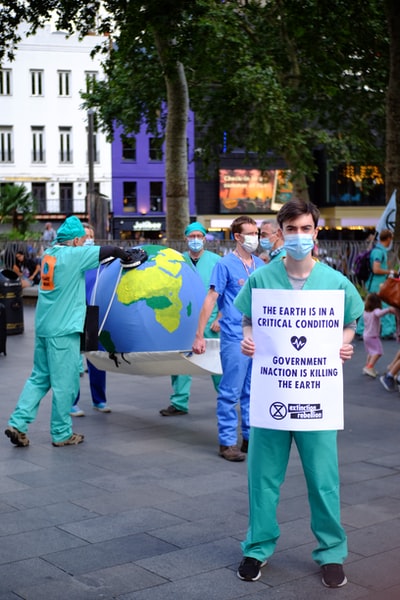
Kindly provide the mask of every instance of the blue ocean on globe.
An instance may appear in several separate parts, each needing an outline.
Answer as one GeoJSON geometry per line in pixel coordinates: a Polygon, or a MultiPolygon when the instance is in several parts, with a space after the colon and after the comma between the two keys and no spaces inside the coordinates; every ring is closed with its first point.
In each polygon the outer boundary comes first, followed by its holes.
{"type": "Polygon", "coordinates": [[[190,350],[195,336],[200,311],[206,292],[203,283],[194,266],[186,262],[182,254],[168,247],[155,245],[141,245],[148,255],[147,261],[135,269],[123,269],[121,273],[120,261],[116,260],[103,268],[97,281],[91,303],[99,305],[100,341],[106,351],[119,353],[181,350],[190,350]]]}

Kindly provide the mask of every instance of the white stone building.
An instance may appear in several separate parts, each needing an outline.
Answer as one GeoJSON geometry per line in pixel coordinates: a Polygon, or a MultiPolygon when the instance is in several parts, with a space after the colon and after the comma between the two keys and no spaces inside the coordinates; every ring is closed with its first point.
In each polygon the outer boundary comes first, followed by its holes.
{"type": "MultiPolygon", "coordinates": [[[[88,149],[88,114],[82,107],[81,91],[86,90],[91,78],[102,78],[100,57],[90,58],[92,49],[105,39],[95,35],[85,37],[81,42],[76,35],[69,37],[48,25],[34,36],[24,37],[17,47],[14,61],[3,60],[0,69],[0,185],[7,183],[23,183],[36,199],[38,216],[47,220],[59,220],[72,213],[82,216],[87,213],[86,199],[89,176],[88,149]]],[[[93,137],[93,175],[94,189],[111,200],[111,145],[107,142],[103,133],[95,131],[93,137]]]]}

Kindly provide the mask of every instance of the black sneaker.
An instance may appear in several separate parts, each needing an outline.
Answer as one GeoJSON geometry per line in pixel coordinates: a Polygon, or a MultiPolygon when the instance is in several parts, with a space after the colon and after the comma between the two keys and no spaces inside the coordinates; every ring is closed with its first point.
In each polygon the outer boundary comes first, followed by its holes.
{"type": "Polygon", "coordinates": [[[187,415],[188,413],[185,411],[180,410],[176,408],[172,405],[169,405],[168,407],[159,411],[160,415],[168,417],[169,416],[187,415]]]}
{"type": "Polygon", "coordinates": [[[240,447],[241,452],[246,453],[248,453],[248,441],[247,439],[243,439],[242,442],[241,449],[240,447]]]}
{"type": "Polygon", "coordinates": [[[322,581],[323,585],[329,588],[336,588],[344,586],[347,582],[347,579],[344,573],[342,564],[337,564],[334,563],[330,564],[326,564],[321,567],[322,575],[322,581]]]}
{"type": "Polygon", "coordinates": [[[257,581],[261,576],[261,568],[267,564],[267,560],[261,561],[252,557],[244,557],[240,564],[237,572],[237,576],[242,580],[247,581],[257,581]]]}

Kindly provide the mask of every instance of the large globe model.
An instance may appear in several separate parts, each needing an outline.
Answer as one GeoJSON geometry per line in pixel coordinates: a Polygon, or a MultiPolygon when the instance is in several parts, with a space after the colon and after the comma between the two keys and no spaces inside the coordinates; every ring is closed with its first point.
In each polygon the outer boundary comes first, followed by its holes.
{"type": "Polygon", "coordinates": [[[99,340],[107,351],[120,353],[183,350],[191,349],[195,334],[200,310],[206,293],[202,281],[195,268],[186,262],[182,254],[172,249],[163,246],[143,245],[142,247],[148,254],[148,260],[136,269],[123,269],[120,279],[120,261],[116,260],[101,271],[91,303],[99,305],[100,325],[104,322],[99,340]]]}

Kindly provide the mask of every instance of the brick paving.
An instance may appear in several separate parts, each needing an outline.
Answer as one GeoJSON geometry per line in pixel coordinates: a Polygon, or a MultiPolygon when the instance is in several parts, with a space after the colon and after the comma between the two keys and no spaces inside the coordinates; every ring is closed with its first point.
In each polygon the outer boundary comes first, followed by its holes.
{"type": "MultiPolygon", "coordinates": [[[[349,538],[349,556],[345,566],[349,584],[335,591],[322,587],[319,570],[310,556],[315,543],[309,527],[309,514],[305,485],[297,453],[293,450],[279,508],[281,535],[276,552],[257,583],[240,582],[235,573],[241,558],[240,544],[247,527],[246,463],[229,463],[218,457],[215,411],[215,395],[210,377],[194,377],[189,416],[162,418],[157,411],[169,404],[170,378],[107,374],[107,392],[112,414],[101,414],[91,409],[87,375],[81,379],[81,405],[87,416],[75,419],[75,431],[85,433],[85,442],[77,447],[52,448],[49,434],[50,395],[43,400],[37,421],[29,427],[30,447],[14,448],[3,434],[0,441],[0,600],[159,600],[315,600],[337,597],[343,600],[399,600],[400,590],[400,392],[387,393],[378,382],[360,374],[364,359],[363,342],[357,341],[355,358],[344,367],[345,389],[345,430],[339,434],[342,492],[342,516],[349,538]]],[[[3,429],[32,366],[34,305],[24,306],[25,333],[7,338],[7,356],[0,355],[1,393],[3,429]]],[[[394,341],[384,341],[385,356],[379,362],[381,372],[399,347],[394,341]]]]}

